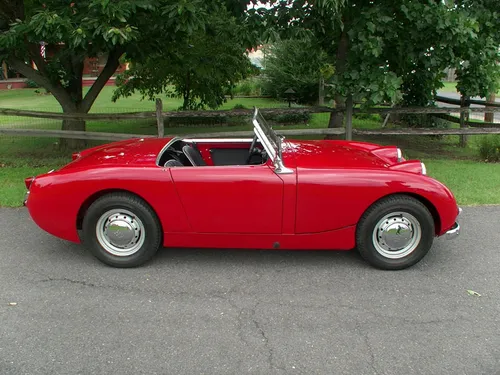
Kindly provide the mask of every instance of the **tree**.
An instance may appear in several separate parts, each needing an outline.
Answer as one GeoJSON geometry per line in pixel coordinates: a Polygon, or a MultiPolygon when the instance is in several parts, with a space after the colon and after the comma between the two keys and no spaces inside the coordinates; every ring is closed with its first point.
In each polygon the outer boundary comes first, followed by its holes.
{"type": "Polygon", "coordinates": [[[457,63],[457,89],[463,96],[468,97],[478,96],[483,97],[488,97],[495,94],[500,86],[500,11],[497,0],[455,0],[453,4],[470,17],[477,20],[477,26],[474,32],[475,36],[467,46],[460,53],[460,59],[457,63]]]}
{"type": "MultiPolygon", "coordinates": [[[[75,114],[88,112],[107,81],[115,72],[123,55],[138,60],[146,58],[150,53],[167,45],[172,46],[185,41],[188,35],[204,28],[207,15],[221,7],[231,6],[234,12],[241,10],[240,1],[236,0],[155,0],[83,0],[71,2],[56,0],[0,0],[0,18],[4,27],[0,30],[0,60],[6,60],[9,65],[29,79],[50,91],[60,104],[64,113],[75,114]],[[83,96],[82,77],[85,58],[95,56],[100,52],[107,53],[108,57],[106,65],[88,92],[83,96]],[[42,41],[59,47],[54,55],[44,60],[40,54],[40,45],[42,41]],[[31,61],[35,62],[37,69],[32,68],[31,61]]],[[[85,123],[81,121],[64,121],[62,127],[66,130],[85,130],[85,123]]],[[[82,142],[68,140],[64,145],[68,147],[83,147],[82,142]]]]}
{"type": "Polygon", "coordinates": [[[321,79],[328,75],[327,72],[331,71],[331,67],[327,62],[327,56],[315,42],[310,38],[303,39],[293,39],[280,41],[273,44],[266,48],[266,66],[264,72],[264,91],[275,98],[286,98],[285,91],[291,88],[297,93],[294,96],[298,103],[309,104],[316,104],[319,99],[319,93],[318,86],[321,79]]]}
{"type": "Polygon", "coordinates": [[[156,51],[150,54],[142,61],[136,63],[132,61],[133,65],[131,69],[120,76],[118,80],[119,89],[114,93],[113,101],[122,96],[128,96],[138,90],[143,96],[151,99],[160,94],[166,94],[173,97],[180,97],[184,100],[181,109],[185,110],[209,107],[214,109],[222,105],[225,100],[225,94],[233,84],[243,78],[249,73],[251,68],[246,49],[245,41],[241,36],[246,34],[244,28],[227,9],[220,9],[207,17],[204,29],[187,36],[174,46],[164,45],[156,51]]]}
{"type": "MultiPolygon", "coordinates": [[[[332,79],[336,107],[344,109],[348,95],[364,101],[366,106],[378,104],[382,102],[427,105],[441,85],[442,71],[456,62],[460,52],[474,39],[478,24],[478,20],[452,4],[436,0],[415,1],[411,0],[382,0],[378,1],[362,0],[272,0],[270,10],[260,9],[254,11],[255,15],[263,15],[266,25],[274,25],[274,29],[267,32],[266,36],[271,38],[277,34],[287,37],[311,33],[328,54],[335,67],[335,73],[332,79]]],[[[338,113],[330,118],[330,127],[342,126],[344,114],[338,113]]]]}

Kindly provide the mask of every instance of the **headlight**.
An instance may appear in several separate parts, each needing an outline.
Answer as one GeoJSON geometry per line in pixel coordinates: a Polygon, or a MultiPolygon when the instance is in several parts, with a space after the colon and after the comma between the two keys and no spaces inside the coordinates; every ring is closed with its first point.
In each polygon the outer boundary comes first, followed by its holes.
{"type": "Polygon", "coordinates": [[[421,163],[422,174],[425,175],[427,174],[427,172],[425,164],[422,162],[421,163]]]}
{"type": "Polygon", "coordinates": [[[397,148],[397,162],[399,163],[403,161],[403,157],[402,152],[400,148],[397,148]]]}

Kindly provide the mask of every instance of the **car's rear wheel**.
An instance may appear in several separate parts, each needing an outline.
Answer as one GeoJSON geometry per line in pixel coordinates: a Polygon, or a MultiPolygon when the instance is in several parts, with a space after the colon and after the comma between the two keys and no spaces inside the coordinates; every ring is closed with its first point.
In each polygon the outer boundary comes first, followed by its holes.
{"type": "Polygon", "coordinates": [[[110,193],[99,198],[89,206],[83,220],[83,241],[88,247],[94,256],[103,262],[114,267],[134,267],[144,264],[154,255],[161,246],[162,232],[160,223],[155,213],[146,202],[134,195],[126,193],[110,193]]]}
{"type": "Polygon", "coordinates": [[[389,270],[395,270],[407,268],[419,262],[428,252],[432,246],[435,235],[435,226],[433,217],[425,205],[418,200],[409,196],[399,195],[385,198],[375,203],[365,212],[358,225],[356,233],[356,241],[358,250],[364,259],[377,268],[389,270]]]}

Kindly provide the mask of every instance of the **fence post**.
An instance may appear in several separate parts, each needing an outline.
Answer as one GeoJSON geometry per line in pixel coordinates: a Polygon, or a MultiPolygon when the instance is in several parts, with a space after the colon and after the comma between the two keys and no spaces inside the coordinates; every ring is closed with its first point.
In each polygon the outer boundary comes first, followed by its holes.
{"type": "Polygon", "coordinates": [[[320,76],[319,83],[318,102],[318,106],[324,106],[325,98],[325,93],[324,78],[320,76]]]}
{"type": "Polygon", "coordinates": [[[158,137],[160,138],[164,137],[164,118],[162,114],[163,110],[163,106],[161,98],[157,98],[156,101],[156,115],[157,123],[158,137]]]}
{"type": "MultiPolygon", "coordinates": [[[[484,122],[494,123],[495,121],[494,122],[495,113],[491,112],[486,112],[484,116],[484,122]]],[[[487,104],[495,104],[496,102],[496,94],[495,92],[488,94],[487,101],[486,99],[487,104]]],[[[486,106],[486,109],[491,108],[491,107],[486,106]]]]}
{"type": "Polygon", "coordinates": [[[347,97],[346,104],[346,117],[345,122],[346,136],[346,140],[352,140],[352,128],[353,108],[353,97],[354,96],[350,95],[347,97]]]}
{"type": "MultiPolygon", "coordinates": [[[[464,128],[466,127],[466,123],[469,119],[469,113],[464,112],[460,112],[460,128],[464,128]]],[[[463,95],[461,97],[461,103],[460,107],[463,108],[470,108],[470,104],[468,95],[467,97],[463,95]]],[[[464,148],[467,146],[468,136],[466,135],[461,135],[460,138],[460,147],[464,148]]]]}

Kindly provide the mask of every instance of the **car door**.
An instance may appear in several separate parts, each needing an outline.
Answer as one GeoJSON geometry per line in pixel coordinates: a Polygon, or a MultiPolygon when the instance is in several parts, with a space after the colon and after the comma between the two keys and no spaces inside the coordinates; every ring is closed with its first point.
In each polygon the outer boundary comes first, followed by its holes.
{"type": "Polygon", "coordinates": [[[282,180],[269,165],[242,165],[236,166],[177,167],[169,169],[175,186],[193,232],[199,233],[264,234],[280,234],[282,230],[283,200],[283,193],[284,185],[282,180]]]}

